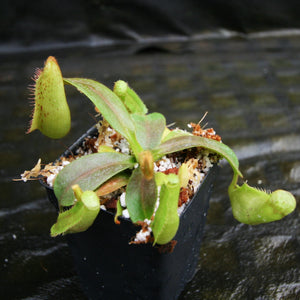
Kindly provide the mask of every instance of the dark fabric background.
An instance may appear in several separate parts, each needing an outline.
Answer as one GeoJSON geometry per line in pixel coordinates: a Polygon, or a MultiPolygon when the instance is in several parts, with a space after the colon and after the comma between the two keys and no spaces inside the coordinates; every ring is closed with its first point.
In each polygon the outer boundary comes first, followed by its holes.
{"type": "MultiPolygon", "coordinates": [[[[187,0],[183,1],[177,0],[170,1],[162,0],[78,0],[34,0],[30,1],[24,0],[2,0],[0,14],[0,43],[18,43],[22,45],[31,45],[35,43],[71,42],[80,41],[97,37],[104,41],[125,40],[130,42],[159,37],[167,40],[173,37],[187,37],[221,29],[225,29],[242,33],[248,33],[258,31],[298,28],[300,27],[300,6],[298,0],[275,0],[271,1],[249,0],[242,1],[238,0],[215,0],[207,1],[187,0]]],[[[91,46],[94,40],[90,40],[91,46]]]]}

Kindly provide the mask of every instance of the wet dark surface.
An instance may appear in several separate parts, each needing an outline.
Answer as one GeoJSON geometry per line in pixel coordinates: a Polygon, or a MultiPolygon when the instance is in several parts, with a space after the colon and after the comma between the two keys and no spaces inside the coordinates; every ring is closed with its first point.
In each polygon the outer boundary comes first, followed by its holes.
{"type": "Polygon", "coordinates": [[[112,87],[114,80],[125,79],[142,97],[151,111],[158,111],[165,114],[169,123],[174,122],[183,127],[190,121],[198,122],[205,112],[209,112],[206,120],[236,152],[240,160],[241,170],[248,181],[265,189],[285,188],[297,196],[297,210],[280,222],[256,226],[241,225],[233,219],[227,194],[227,187],[231,179],[231,170],[227,164],[222,165],[211,201],[197,273],[180,297],[182,299],[300,299],[300,241],[299,237],[300,155],[300,38],[296,37],[213,40],[205,40],[190,44],[172,44],[173,53],[150,50],[131,55],[98,54],[96,50],[69,50],[17,55],[1,55],[0,60],[1,141],[0,152],[1,156],[0,251],[0,293],[4,299],[84,299],[67,244],[63,238],[50,238],[49,230],[56,217],[54,208],[48,203],[44,189],[37,183],[11,182],[22,172],[33,167],[40,156],[43,162],[52,161],[81,134],[94,123],[94,109],[85,98],[73,89],[67,87],[67,94],[72,113],[72,132],[61,141],[51,141],[37,132],[25,136],[31,110],[28,104],[28,85],[35,68],[41,66],[48,55],[56,55],[65,77],[81,76],[96,79],[112,87]]]}

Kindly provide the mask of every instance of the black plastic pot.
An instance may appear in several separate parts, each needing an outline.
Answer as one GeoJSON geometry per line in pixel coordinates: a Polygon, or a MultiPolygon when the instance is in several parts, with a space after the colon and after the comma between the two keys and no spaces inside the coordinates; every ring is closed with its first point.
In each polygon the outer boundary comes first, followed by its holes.
{"type": "MultiPolygon", "coordinates": [[[[150,244],[140,245],[128,244],[139,228],[127,220],[122,218],[120,226],[114,223],[114,215],[107,211],[102,210],[92,226],[85,232],[65,236],[71,249],[82,284],[84,290],[89,299],[106,299],[111,300],[118,299],[161,299],[165,300],[176,299],[180,294],[186,285],[193,277],[197,266],[201,242],[203,235],[209,200],[218,166],[214,166],[207,175],[194,197],[181,215],[179,229],[174,239],[177,243],[172,253],[161,253],[158,248],[150,244]]],[[[94,130],[90,130],[71,147],[69,151],[74,151],[86,136],[93,134],[94,130]]],[[[52,189],[46,186],[50,201],[57,207],[57,201],[52,189]]]]}

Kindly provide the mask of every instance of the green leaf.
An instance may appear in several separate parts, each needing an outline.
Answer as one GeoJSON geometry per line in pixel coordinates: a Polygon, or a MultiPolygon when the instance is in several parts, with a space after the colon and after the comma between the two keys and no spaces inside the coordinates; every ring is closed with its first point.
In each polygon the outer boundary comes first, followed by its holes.
{"type": "Polygon", "coordinates": [[[178,176],[174,174],[168,174],[165,183],[161,186],[160,195],[160,199],[159,206],[155,214],[154,222],[151,226],[154,236],[154,243],[165,244],[172,240],[176,233],[179,225],[178,206],[178,201],[180,189],[180,182],[178,176]]]}
{"type": "Polygon", "coordinates": [[[164,132],[166,126],[166,122],[165,118],[162,114],[158,113],[152,113],[148,115],[144,115],[132,114],[132,118],[135,124],[136,136],[137,140],[144,150],[149,150],[153,149],[158,146],[160,142],[164,132]]]}
{"type": "Polygon", "coordinates": [[[116,93],[123,102],[127,108],[130,113],[146,114],[148,110],[144,103],[143,102],[137,94],[128,86],[127,82],[121,80],[117,80],[119,81],[115,82],[114,89],[114,93],[116,93]]]}
{"type": "Polygon", "coordinates": [[[65,206],[73,205],[74,199],[73,193],[71,188],[74,184],[78,184],[84,190],[94,190],[113,176],[126,169],[133,167],[135,161],[133,157],[119,153],[96,153],[87,155],[75,160],[61,170],[57,176],[54,183],[54,191],[60,205],[65,206]]]}
{"type": "Polygon", "coordinates": [[[155,172],[155,178],[157,186],[161,186],[162,185],[166,182],[167,182],[167,175],[161,172],[155,172]]]}
{"type": "Polygon", "coordinates": [[[98,214],[100,210],[100,203],[99,199],[96,194],[92,191],[84,191],[81,195],[78,200],[72,208],[59,214],[57,221],[51,228],[51,236],[53,237],[61,234],[74,233],[81,232],[86,230],[92,225],[98,214]]]}
{"type": "Polygon", "coordinates": [[[153,214],[157,197],[157,189],[154,176],[148,180],[143,174],[139,166],[133,172],[126,189],[126,195],[125,199],[127,208],[131,219],[134,224],[138,221],[142,221],[146,219],[150,219],[153,214]]]}
{"type": "Polygon", "coordinates": [[[37,72],[35,80],[35,85],[33,89],[34,95],[34,110],[30,128],[27,133],[29,133],[38,128],[44,135],[54,139],[61,138],[69,132],[71,124],[71,120],[69,108],[66,99],[61,71],[54,57],[50,56],[45,63],[44,69],[37,72]]]}
{"type": "Polygon", "coordinates": [[[170,130],[166,131],[161,142],[162,142],[162,143],[167,141],[168,140],[172,139],[176,137],[185,136],[193,136],[192,133],[184,131],[180,129],[172,129],[174,130],[170,130]]]}
{"type": "Polygon", "coordinates": [[[125,98],[125,104],[127,104],[127,106],[131,107],[131,112],[133,113],[137,113],[146,114],[148,111],[147,107],[145,105],[138,95],[137,95],[135,91],[129,87],[128,86],[127,91],[128,97],[125,98]],[[132,106],[129,106],[129,101],[130,103],[134,102],[134,109],[132,109],[132,106]]]}
{"type": "Polygon", "coordinates": [[[115,149],[109,146],[105,145],[100,145],[97,150],[98,153],[103,153],[110,152],[114,153],[117,152],[115,149]]]}
{"type": "Polygon", "coordinates": [[[65,82],[74,86],[81,92],[87,96],[94,104],[99,110],[103,116],[104,119],[118,132],[128,140],[134,151],[139,151],[134,148],[139,147],[136,141],[134,131],[135,131],[135,127],[129,113],[124,105],[118,96],[108,88],[102,84],[96,81],[90,79],[78,78],[64,78],[65,82]]]}
{"type": "Polygon", "coordinates": [[[292,212],[296,206],[296,200],[292,194],[283,190],[277,190],[272,193],[268,193],[264,191],[254,188],[245,183],[241,186],[235,185],[233,181],[228,190],[232,208],[233,215],[239,222],[252,225],[271,222],[281,219],[292,212]]]}
{"type": "Polygon", "coordinates": [[[222,143],[215,140],[193,135],[179,135],[181,136],[176,136],[167,140],[159,145],[156,149],[151,152],[153,152],[154,160],[158,159],[166,154],[175,152],[194,147],[202,147],[220,155],[226,159],[229,163],[233,169],[235,173],[242,177],[242,175],[239,170],[239,162],[233,150],[226,145],[222,143]]]}

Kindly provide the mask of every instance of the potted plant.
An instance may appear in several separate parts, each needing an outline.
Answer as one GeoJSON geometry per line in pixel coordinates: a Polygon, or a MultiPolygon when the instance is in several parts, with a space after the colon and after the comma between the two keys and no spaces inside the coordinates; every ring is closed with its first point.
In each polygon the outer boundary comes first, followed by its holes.
{"type": "Polygon", "coordinates": [[[35,103],[32,121],[28,132],[38,129],[51,138],[60,138],[67,134],[70,129],[70,114],[65,95],[64,84],[72,85],[93,102],[102,119],[55,162],[48,164],[42,169],[40,161],[31,171],[26,171],[21,175],[24,181],[33,178],[42,178],[41,183],[45,185],[50,199],[58,209],[57,222],[51,227],[51,236],[66,235],[74,255],[78,260],[78,268],[81,274],[84,288],[91,299],[115,299],[119,297],[131,299],[149,299],[155,297],[162,299],[175,299],[193,275],[196,266],[213,179],[218,159],[225,158],[233,169],[233,179],[228,189],[234,217],[241,222],[252,225],[279,220],[294,210],[296,205],[295,198],[288,191],[278,190],[270,193],[251,187],[246,183],[238,186],[238,180],[242,178],[237,157],[231,149],[222,142],[220,137],[211,129],[203,129],[200,124],[190,123],[193,132],[169,128],[163,115],[159,113],[148,113],[148,109],[136,93],[123,81],[116,81],[113,91],[96,81],[83,78],[63,78],[59,67],[54,57],[48,57],[43,70],[37,71],[33,91],[35,103]]]}

